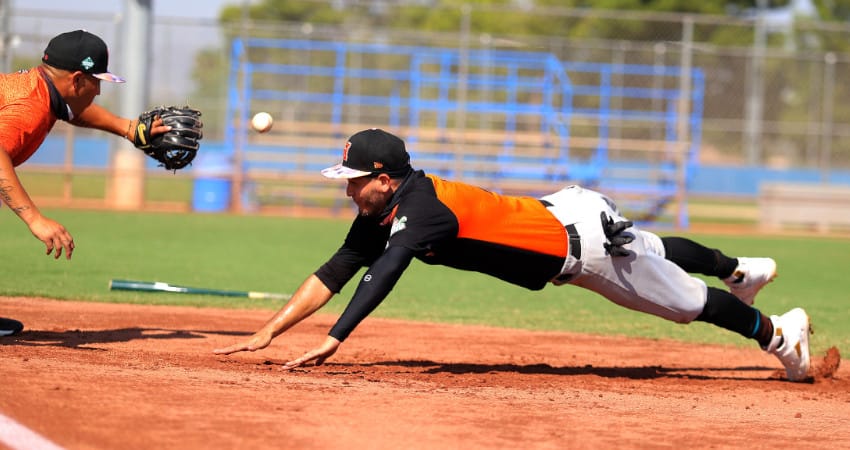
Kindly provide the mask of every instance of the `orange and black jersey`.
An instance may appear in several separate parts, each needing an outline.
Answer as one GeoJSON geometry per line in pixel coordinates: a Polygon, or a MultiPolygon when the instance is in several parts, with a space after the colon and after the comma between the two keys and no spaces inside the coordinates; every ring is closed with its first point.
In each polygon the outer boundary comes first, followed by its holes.
{"type": "Polygon", "coordinates": [[[568,252],[568,238],[565,228],[537,198],[500,195],[468,184],[448,181],[417,171],[408,176],[402,183],[382,216],[377,218],[359,216],[353,223],[342,247],[315,273],[332,292],[338,292],[362,266],[369,266],[369,270],[354,295],[346,311],[330,335],[341,340],[384,299],[413,257],[429,264],[436,264],[484,273],[517,285],[536,290],[541,289],[560,272],[568,252]]]}

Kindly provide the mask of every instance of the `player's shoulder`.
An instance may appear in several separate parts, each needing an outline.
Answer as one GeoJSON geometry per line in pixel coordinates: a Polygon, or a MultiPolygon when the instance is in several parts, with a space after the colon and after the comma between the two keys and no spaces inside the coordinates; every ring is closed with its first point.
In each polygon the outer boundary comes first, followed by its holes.
{"type": "Polygon", "coordinates": [[[399,216],[405,216],[411,221],[416,223],[424,221],[430,223],[439,222],[443,220],[453,220],[451,212],[441,198],[437,195],[437,191],[432,183],[430,179],[425,178],[417,181],[414,185],[409,187],[398,201],[398,207],[397,212],[399,216]]]}
{"type": "Polygon", "coordinates": [[[433,180],[430,175],[424,176],[418,176],[414,174],[412,179],[409,180],[409,185],[404,187],[399,194],[400,195],[399,202],[401,204],[408,205],[412,204],[417,205],[424,203],[426,204],[434,201],[438,201],[435,186],[433,180]]]}
{"type": "Polygon", "coordinates": [[[0,84],[3,88],[2,95],[16,94],[20,92],[30,92],[43,84],[46,88],[46,83],[40,75],[37,69],[23,69],[15,72],[0,74],[0,84]]]}
{"type": "Polygon", "coordinates": [[[17,72],[9,74],[4,74],[0,79],[0,100],[4,107],[4,111],[8,111],[12,109],[32,108],[36,111],[43,109],[49,109],[49,95],[46,82],[40,77],[37,70],[31,70],[28,72],[17,72]]]}

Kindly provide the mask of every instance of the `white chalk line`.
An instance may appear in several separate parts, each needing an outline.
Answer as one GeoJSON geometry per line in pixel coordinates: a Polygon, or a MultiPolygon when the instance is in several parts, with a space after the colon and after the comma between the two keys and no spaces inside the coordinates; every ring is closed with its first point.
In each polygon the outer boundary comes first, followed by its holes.
{"type": "Polygon", "coordinates": [[[4,444],[13,450],[64,450],[59,446],[8,417],[0,413],[0,443],[4,444]]]}

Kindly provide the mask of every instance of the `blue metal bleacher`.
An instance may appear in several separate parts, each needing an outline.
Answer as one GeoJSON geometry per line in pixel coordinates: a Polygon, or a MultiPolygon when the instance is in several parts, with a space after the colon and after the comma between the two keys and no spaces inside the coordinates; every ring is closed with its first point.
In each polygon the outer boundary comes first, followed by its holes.
{"type": "Polygon", "coordinates": [[[606,190],[630,193],[655,207],[672,198],[696,166],[701,133],[703,74],[698,68],[690,73],[687,149],[684,160],[676,155],[679,143],[680,71],[678,67],[562,61],[551,53],[508,50],[443,48],[362,43],[266,39],[234,39],[232,44],[225,147],[244,153],[241,170],[288,175],[313,172],[337,161],[344,138],[363,127],[374,126],[394,131],[406,140],[415,165],[442,176],[473,181],[494,189],[509,190],[512,185],[545,186],[574,182],[606,190]],[[244,125],[252,114],[263,109],[277,118],[276,131],[268,136],[256,137],[244,125]]]}

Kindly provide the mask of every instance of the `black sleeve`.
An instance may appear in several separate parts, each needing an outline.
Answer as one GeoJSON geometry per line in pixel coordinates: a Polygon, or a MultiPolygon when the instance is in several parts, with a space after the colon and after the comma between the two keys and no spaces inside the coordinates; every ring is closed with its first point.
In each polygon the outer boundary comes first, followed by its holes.
{"type": "Polygon", "coordinates": [[[335,294],[339,293],[345,285],[357,272],[363,266],[364,260],[358,253],[345,248],[341,248],[325,263],[314,273],[325,285],[329,290],[335,294]]]}
{"type": "Polygon", "coordinates": [[[314,273],[333,293],[339,293],[347,282],[359,271],[361,267],[371,265],[385,250],[390,229],[385,226],[380,226],[378,221],[372,218],[358,217],[352,225],[342,247],[325,263],[314,273]]]}
{"type": "Polygon", "coordinates": [[[388,295],[410,263],[414,256],[414,251],[403,247],[391,246],[383,253],[367,271],[357,288],[351,300],[343,313],[329,333],[333,337],[340,341],[344,341],[359,323],[375,309],[388,295]]]}

